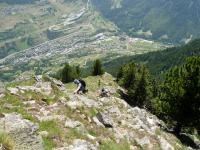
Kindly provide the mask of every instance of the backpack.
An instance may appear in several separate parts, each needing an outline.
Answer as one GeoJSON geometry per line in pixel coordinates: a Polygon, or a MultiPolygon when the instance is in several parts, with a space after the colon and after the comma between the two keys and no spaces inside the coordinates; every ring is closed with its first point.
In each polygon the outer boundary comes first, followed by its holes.
{"type": "Polygon", "coordinates": [[[86,87],[86,84],[84,80],[80,79],[79,78],[79,82],[83,85],[82,86],[86,87]]]}

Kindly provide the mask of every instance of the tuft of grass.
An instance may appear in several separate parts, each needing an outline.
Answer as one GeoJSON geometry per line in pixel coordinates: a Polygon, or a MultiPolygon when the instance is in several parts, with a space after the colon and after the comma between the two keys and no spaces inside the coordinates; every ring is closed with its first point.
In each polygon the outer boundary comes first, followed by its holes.
{"type": "Polygon", "coordinates": [[[55,120],[50,120],[52,121],[43,121],[39,123],[39,130],[42,131],[47,131],[48,132],[50,137],[54,136],[58,136],[61,137],[62,133],[62,132],[58,124],[55,120]]]}
{"type": "Polygon", "coordinates": [[[87,116],[92,117],[97,116],[95,115],[99,112],[94,108],[90,108],[92,109],[88,109],[86,112],[87,116]]]}
{"type": "Polygon", "coordinates": [[[55,145],[52,141],[52,140],[47,137],[43,137],[43,145],[45,150],[52,150],[55,146],[55,145]]]}
{"type": "Polygon", "coordinates": [[[0,145],[4,148],[2,149],[9,150],[13,150],[14,148],[14,142],[8,134],[4,132],[0,132],[0,145]]]}
{"type": "Polygon", "coordinates": [[[32,120],[30,121],[36,122],[36,119],[30,114],[28,114],[20,99],[20,98],[15,95],[14,95],[7,93],[6,92],[5,97],[2,98],[0,102],[0,106],[3,106],[5,104],[12,104],[10,105],[14,107],[8,108],[4,107],[0,107],[0,113],[9,113],[16,112],[22,115],[24,119],[32,120]]]}
{"type": "Polygon", "coordinates": [[[50,150],[54,147],[56,147],[57,142],[56,144],[54,140],[53,142],[53,140],[55,137],[59,139],[62,139],[62,131],[58,124],[55,120],[50,120],[52,121],[43,121],[39,123],[39,131],[47,131],[49,133],[48,136],[49,137],[43,137],[43,145],[45,149],[46,150],[50,150]]]}
{"type": "Polygon", "coordinates": [[[128,142],[124,141],[120,143],[117,143],[113,141],[109,140],[110,141],[106,141],[101,144],[103,145],[100,145],[100,150],[130,150],[130,146],[128,142]]]}
{"type": "Polygon", "coordinates": [[[31,79],[28,80],[18,81],[11,82],[6,85],[6,87],[10,87],[23,86],[30,86],[34,84],[35,84],[35,80],[33,76],[32,75],[31,79]]]}

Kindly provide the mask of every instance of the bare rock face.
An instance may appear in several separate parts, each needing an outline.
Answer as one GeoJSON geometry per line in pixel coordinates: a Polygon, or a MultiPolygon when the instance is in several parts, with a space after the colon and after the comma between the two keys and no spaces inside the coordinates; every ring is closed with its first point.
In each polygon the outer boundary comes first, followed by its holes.
{"type": "Polygon", "coordinates": [[[23,119],[21,115],[14,113],[10,113],[12,114],[4,114],[0,119],[0,130],[2,130],[9,133],[13,139],[14,141],[15,146],[14,147],[15,150],[36,150],[43,150],[42,141],[41,137],[39,136],[35,133],[38,128],[39,127],[30,121],[25,119],[23,119]]]}

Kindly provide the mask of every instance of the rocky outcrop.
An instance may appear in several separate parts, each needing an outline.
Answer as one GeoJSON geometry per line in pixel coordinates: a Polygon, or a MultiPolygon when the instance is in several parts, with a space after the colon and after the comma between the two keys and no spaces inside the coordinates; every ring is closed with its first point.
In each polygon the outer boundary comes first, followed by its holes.
{"type": "MultiPolygon", "coordinates": [[[[125,141],[129,144],[131,150],[137,150],[141,149],[148,150],[154,150],[156,149],[167,150],[186,149],[186,146],[182,145],[180,141],[173,135],[161,129],[166,128],[164,123],[155,116],[146,110],[138,107],[130,107],[127,102],[120,98],[115,96],[118,86],[108,82],[113,82],[110,79],[106,84],[113,85],[112,93],[107,97],[98,97],[94,91],[81,95],[73,95],[71,91],[75,89],[66,89],[62,83],[56,80],[55,81],[50,78],[44,80],[43,78],[39,77],[34,84],[29,86],[19,85],[15,87],[8,87],[8,92],[13,94],[12,96],[22,97],[20,106],[10,103],[9,101],[5,101],[2,105],[3,109],[14,110],[23,107],[25,108],[25,112],[32,116],[39,124],[45,122],[53,124],[52,131],[43,128],[39,130],[38,135],[34,132],[38,129],[38,126],[30,121],[22,118],[21,115],[13,113],[7,115],[7,113],[0,115],[0,129],[10,133],[16,142],[16,150],[27,149],[43,149],[41,137],[49,139],[56,143],[54,147],[57,150],[95,150],[100,149],[103,144],[112,141],[115,145],[125,141]],[[49,91],[57,93],[55,100],[50,103],[47,103],[40,99],[30,99],[25,97],[26,92],[22,92],[23,91],[30,90],[35,93],[39,92],[45,97],[49,91]],[[65,88],[63,91],[61,87],[65,88]],[[56,85],[59,88],[55,88],[56,85]]],[[[107,73],[106,76],[109,78],[107,73]]]]}
{"type": "Polygon", "coordinates": [[[0,119],[0,130],[2,130],[10,134],[14,141],[14,149],[17,150],[39,150],[43,150],[42,141],[41,137],[36,134],[36,131],[38,128],[39,127],[30,121],[22,118],[23,117],[19,114],[13,113],[10,114],[3,114],[0,119]]]}

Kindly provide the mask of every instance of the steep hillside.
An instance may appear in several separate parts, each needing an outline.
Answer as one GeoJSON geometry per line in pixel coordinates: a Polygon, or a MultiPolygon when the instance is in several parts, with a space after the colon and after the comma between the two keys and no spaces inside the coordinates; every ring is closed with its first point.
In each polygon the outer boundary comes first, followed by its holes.
{"type": "MultiPolygon", "coordinates": [[[[145,110],[137,107],[132,108],[122,99],[120,98],[116,91],[120,88],[113,80],[114,80],[112,76],[106,73],[101,77],[89,77],[85,79],[88,86],[89,92],[85,95],[72,95],[76,87],[71,84],[64,85],[59,81],[47,76],[33,76],[26,74],[23,75],[14,82],[8,83],[3,87],[1,83],[0,98],[0,132],[8,135],[10,141],[6,142],[16,150],[27,150],[31,149],[44,150],[50,150],[54,148],[54,150],[111,150],[138,150],[142,149],[147,150],[172,150],[179,149],[183,150],[190,149],[185,146],[173,135],[163,130],[165,128],[165,124],[156,117],[145,110]],[[105,87],[110,90],[111,94],[109,97],[100,97],[98,89],[105,87]],[[98,81],[101,83],[99,87],[98,81]]],[[[4,140],[3,147],[6,143],[4,140]]]]}
{"type": "Polygon", "coordinates": [[[186,58],[190,56],[199,56],[200,54],[200,39],[197,39],[185,45],[180,46],[176,47],[169,48],[162,51],[152,52],[144,54],[132,56],[126,56],[118,58],[113,60],[109,60],[109,58],[106,59],[104,65],[105,68],[108,72],[114,74],[112,75],[116,75],[116,73],[120,66],[123,64],[133,61],[133,62],[142,63],[146,65],[150,71],[151,74],[154,75],[158,75],[163,72],[176,65],[180,65],[184,63],[186,58]]]}
{"type": "MultiPolygon", "coordinates": [[[[6,80],[11,79],[22,72],[29,70],[32,70],[39,74],[43,72],[55,73],[60,67],[67,62],[74,64],[78,64],[82,67],[86,67],[87,63],[97,58],[104,58],[109,56],[112,59],[126,55],[132,55],[145,53],[151,51],[156,51],[165,48],[166,46],[160,43],[136,38],[132,38],[120,32],[115,25],[102,17],[98,12],[93,9],[88,1],[76,0],[78,1],[67,1],[63,2],[62,0],[57,1],[49,0],[47,4],[41,4],[41,2],[34,7],[34,10],[40,9],[37,12],[38,14],[43,7],[54,6],[64,11],[56,11],[52,14],[48,14],[47,21],[43,17],[29,24],[36,26],[42,32],[36,32],[43,38],[35,38],[40,42],[36,42],[36,46],[17,52],[13,48],[11,53],[6,57],[0,59],[0,80],[6,80]],[[42,36],[44,32],[47,36],[42,36]]],[[[20,26],[20,28],[29,29],[27,35],[34,33],[34,31],[30,31],[31,28],[20,26]]],[[[11,34],[17,36],[17,39],[24,36],[22,35],[11,34]]],[[[9,40],[16,40],[16,38],[12,38],[5,42],[9,42],[9,40]]],[[[29,8],[29,4],[25,9],[29,8]]],[[[4,50],[8,53],[8,49],[4,50]]]]}
{"type": "Polygon", "coordinates": [[[66,1],[58,0],[60,1],[49,0],[45,0],[41,1],[37,0],[8,0],[4,1],[0,1],[0,50],[1,48],[0,55],[0,59],[14,52],[29,48],[35,46],[44,42],[50,39],[53,39],[60,36],[65,33],[59,32],[54,32],[50,30],[52,25],[56,25],[62,23],[65,19],[71,12],[81,10],[83,3],[87,2],[86,0],[70,1],[66,1]]]}
{"type": "Polygon", "coordinates": [[[100,0],[102,1],[96,0],[92,0],[93,4],[101,11],[103,15],[112,21],[117,24],[118,27],[130,35],[147,38],[170,42],[187,42],[192,39],[200,37],[200,15],[199,17],[200,11],[200,4],[199,0],[189,0],[185,1],[179,0],[100,0]]]}

